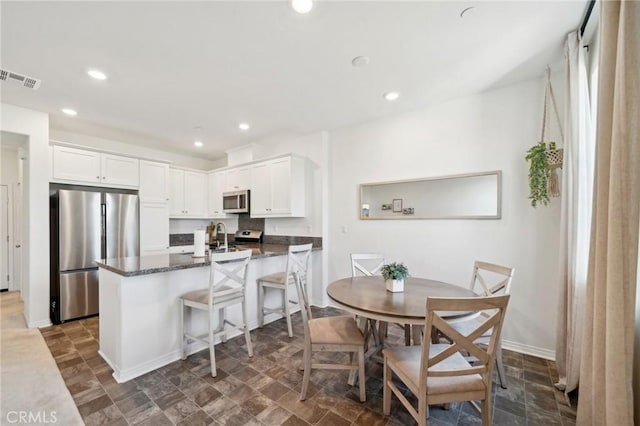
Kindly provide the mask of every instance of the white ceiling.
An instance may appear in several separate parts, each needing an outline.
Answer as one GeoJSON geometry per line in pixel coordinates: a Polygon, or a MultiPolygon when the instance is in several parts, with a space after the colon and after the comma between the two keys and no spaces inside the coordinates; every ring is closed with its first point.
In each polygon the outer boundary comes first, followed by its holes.
{"type": "Polygon", "coordinates": [[[223,150],[279,134],[301,134],[333,129],[415,109],[463,95],[541,75],[546,64],[560,61],[565,35],[578,26],[587,0],[522,2],[420,1],[319,1],[308,16],[293,13],[287,1],[131,2],[1,2],[1,66],[43,80],[36,92],[6,81],[1,84],[2,101],[50,113],[52,127],[216,159],[223,156],[223,150]],[[85,75],[91,66],[103,70],[110,78],[101,83],[85,75]],[[363,68],[352,67],[351,60],[359,55],[369,56],[370,64],[363,68]],[[396,102],[384,101],[383,94],[394,89],[402,94],[396,102]],[[78,117],[68,118],[59,111],[65,106],[78,110],[78,117]],[[193,147],[197,126],[201,127],[202,149],[193,147]],[[243,120],[251,124],[249,132],[240,132],[236,126],[243,120]],[[462,19],[459,13],[468,6],[476,6],[462,19]]]}

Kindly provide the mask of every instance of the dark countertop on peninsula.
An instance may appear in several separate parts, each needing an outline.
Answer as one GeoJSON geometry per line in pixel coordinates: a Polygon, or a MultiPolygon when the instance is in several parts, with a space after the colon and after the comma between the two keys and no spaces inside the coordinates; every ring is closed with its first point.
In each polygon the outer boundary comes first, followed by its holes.
{"type": "MultiPolygon", "coordinates": [[[[160,254],[154,255],[135,257],[102,259],[95,262],[97,266],[126,277],[145,275],[166,272],[183,269],[207,266],[210,264],[209,257],[195,258],[190,254],[160,254]]],[[[236,245],[237,250],[252,249],[252,260],[270,257],[287,255],[288,251],[288,245],[272,244],[247,244],[245,245],[236,245]]],[[[314,247],[312,251],[321,250],[321,247],[314,247]]]]}

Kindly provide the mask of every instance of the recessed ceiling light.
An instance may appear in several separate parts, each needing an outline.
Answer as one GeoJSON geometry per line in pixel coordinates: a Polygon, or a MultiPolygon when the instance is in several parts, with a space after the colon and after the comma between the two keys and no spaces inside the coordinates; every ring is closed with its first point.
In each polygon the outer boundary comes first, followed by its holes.
{"type": "Polygon", "coordinates": [[[87,71],[87,74],[93,78],[97,80],[106,80],[107,78],[106,74],[105,74],[101,71],[94,69],[92,69],[87,71]]]}
{"type": "Polygon", "coordinates": [[[198,140],[194,141],[194,146],[199,148],[203,146],[203,142],[202,142],[198,140]]]}
{"type": "Polygon", "coordinates": [[[310,12],[313,7],[313,1],[311,0],[292,0],[291,3],[292,8],[297,12],[301,14],[305,14],[309,12],[310,12]]]}
{"type": "Polygon", "coordinates": [[[354,67],[363,67],[368,65],[370,61],[370,59],[366,56],[358,56],[354,58],[353,57],[352,64],[354,67]]]}
{"type": "Polygon", "coordinates": [[[72,116],[76,116],[78,112],[70,108],[63,108],[62,111],[64,113],[67,115],[72,116]]]}
{"type": "Polygon", "coordinates": [[[250,127],[251,126],[247,123],[240,123],[238,126],[239,129],[243,131],[245,131],[249,129],[250,127]]]}
{"type": "Polygon", "coordinates": [[[388,101],[394,101],[398,99],[399,97],[399,93],[394,91],[392,91],[384,94],[384,98],[388,101]]]}

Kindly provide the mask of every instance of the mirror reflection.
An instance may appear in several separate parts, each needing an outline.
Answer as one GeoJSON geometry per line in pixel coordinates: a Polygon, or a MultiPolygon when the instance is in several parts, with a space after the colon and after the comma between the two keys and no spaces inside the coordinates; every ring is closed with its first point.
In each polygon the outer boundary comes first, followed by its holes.
{"type": "Polygon", "coordinates": [[[501,170],[488,172],[397,181],[360,184],[360,219],[499,219],[501,215],[501,170]]]}

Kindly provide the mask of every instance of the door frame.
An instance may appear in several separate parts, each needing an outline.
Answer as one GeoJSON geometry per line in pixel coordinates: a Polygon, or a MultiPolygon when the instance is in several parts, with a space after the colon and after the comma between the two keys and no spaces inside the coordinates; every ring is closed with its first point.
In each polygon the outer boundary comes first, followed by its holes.
{"type": "MultiPolygon", "coordinates": [[[[9,279],[7,283],[9,291],[15,290],[14,277],[14,222],[13,218],[14,214],[13,207],[13,184],[0,184],[0,187],[6,188],[7,198],[7,205],[6,210],[7,230],[8,241],[7,242],[7,272],[9,279]]],[[[0,277],[0,280],[4,281],[6,277],[0,277]]],[[[5,244],[1,240],[0,243],[5,244]]]]}

